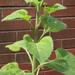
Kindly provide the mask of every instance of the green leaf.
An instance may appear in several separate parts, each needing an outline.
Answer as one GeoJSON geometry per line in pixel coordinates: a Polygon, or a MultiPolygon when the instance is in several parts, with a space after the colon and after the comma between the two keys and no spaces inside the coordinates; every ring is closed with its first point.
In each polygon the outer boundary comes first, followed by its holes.
{"type": "Polygon", "coordinates": [[[51,16],[41,16],[40,20],[41,19],[42,19],[41,22],[41,23],[44,28],[44,32],[46,33],[50,31],[51,32],[57,32],[62,30],[66,28],[68,26],[66,24],[62,22],[51,16]]]}
{"type": "Polygon", "coordinates": [[[0,69],[0,75],[32,75],[32,73],[26,73],[20,69],[19,68],[18,64],[15,62],[11,62],[13,63],[9,63],[4,66],[0,69]]]}
{"type": "Polygon", "coordinates": [[[9,15],[2,20],[3,21],[7,20],[11,20],[19,18],[24,20],[29,21],[29,18],[30,20],[31,16],[29,16],[27,11],[23,9],[19,10],[18,10],[9,15]]]}
{"type": "MultiPolygon", "coordinates": [[[[56,59],[52,61],[50,61],[50,64],[46,65],[49,67],[53,69],[66,75],[75,75],[75,56],[73,55],[69,52],[64,49],[60,48],[59,47],[56,51],[56,59]]],[[[49,62],[49,61],[48,60],[48,62],[49,62]]]]}
{"type": "Polygon", "coordinates": [[[39,61],[40,63],[42,63],[48,59],[49,56],[50,56],[53,49],[53,41],[52,38],[48,36],[44,37],[43,39],[42,38],[40,42],[36,44],[36,43],[34,43],[33,41],[31,42],[30,38],[31,39],[30,36],[26,36],[26,34],[23,39],[27,42],[26,44],[27,49],[31,54],[35,56],[37,60],[39,61]],[[28,40],[27,38],[29,38],[28,40]],[[29,42],[30,39],[30,42],[29,42]],[[27,40],[26,39],[27,39],[27,40]]]}
{"type": "Polygon", "coordinates": [[[10,50],[15,52],[20,51],[20,49],[21,47],[26,50],[26,48],[27,50],[26,45],[24,40],[20,40],[22,41],[18,41],[13,44],[7,45],[5,47],[10,49],[10,50]]]}
{"type": "Polygon", "coordinates": [[[56,3],[58,4],[56,4],[53,6],[48,6],[46,7],[45,5],[44,10],[44,15],[47,15],[58,10],[66,9],[66,7],[62,6],[63,5],[56,3]]]}
{"type": "Polygon", "coordinates": [[[36,6],[41,2],[37,0],[25,0],[27,4],[28,2],[29,4],[29,2],[35,5],[36,6]]]}

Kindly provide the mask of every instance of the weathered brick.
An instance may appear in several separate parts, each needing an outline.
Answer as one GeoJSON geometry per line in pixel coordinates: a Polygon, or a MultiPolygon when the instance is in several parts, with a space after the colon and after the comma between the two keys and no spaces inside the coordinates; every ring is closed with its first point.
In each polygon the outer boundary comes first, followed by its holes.
{"type": "Polygon", "coordinates": [[[16,37],[15,36],[15,32],[0,32],[0,42],[11,42],[15,41],[16,37]]]}
{"type": "Polygon", "coordinates": [[[7,48],[4,47],[9,44],[11,43],[0,43],[0,53],[10,53],[11,51],[7,48]]]}
{"type": "Polygon", "coordinates": [[[52,53],[48,59],[52,60],[56,58],[55,51],[54,49],[52,52],[52,53]]]}
{"type": "Polygon", "coordinates": [[[29,62],[28,61],[28,57],[27,53],[17,53],[16,56],[16,62],[21,63],[29,62]]]}
{"type": "Polygon", "coordinates": [[[31,64],[29,63],[19,63],[19,65],[20,69],[25,70],[31,70],[31,64]]]}
{"type": "Polygon", "coordinates": [[[63,0],[63,5],[75,5],[75,0],[63,0]]]}
{"type": "Polygon", "coordinates": [[[44,75],[44,72],[39,72],[39,75],[44,75]]]}
{"type": "Polygon", "coordinates": [[[46,5],[50,6],[56,4],[57,3],[61,4],[61,0],[46,0],[47,5],[46,3],[46,5]]]}
{"type": "Polygon", "coordinates": [[[0,20],[1,18],[1,8],[0,10],[0,20]]]}
{"type": "MultiPolygon", "coordinates": [[[[8,15],[9,15],[13,12],[17,10],[21,10],[17,8],[14,9],[13,7],[12,9],[8,8],[9,9],[3,9],[3,18],[7,16],[8,15]]],[[[28,15],[32,16],[34,19],[35,15],[35,8],[23,8],[28,11],[28,15]]]]}
{"type": "Polygon", "coordinates": [[[61,46],[61,40],[54,40],[54,49],[60,48],[61,46]]]}
{"type": "Polygon", "coordinates": [[[3,30],[22,30],[29,29],[29,25],[26,21],[20,20],[16,20],[18,21],[7,21],[1,22],[0,20],[0,28],[1,32],[3,30]]]}
{"type": "Polygon", "coordinates": [[[62,21],[67,24],[68,28],[75,28],[75,18],[63,18],[62,21]]]}
{"type": "Polygon", "coordinates": [[[54,38],[52,39],[56,39],[69,38],[74,38],[75,36],[75,29],[67,29],[63,30],[59,32],[51,33],[51,36],[54,38]]]}
{"type": "MultiPolygon", "coordinates": [[[[62,41],[62,48],[75,48],[75,39],[65,39],[63,40],[62,41]]],[[[73,31],[73,33],[74,33],[74,32],[73,31]]]]}
{"type": "Polygon", "coordinates": [[[28,6],[30,5],[23,0],[15,0],[17,1],[13,0],[12,1],[10,0],[0,0],[0,6],[28,6]]]}
{"type": "Polygon", "coordinates": [[[51,15],[55,17],[63,17],[66,16],[64,17],[69,16],[75,16],[75,12],[74,14],[75,10],[75,7],[69,7],[66,9],[57,11],[52,13],[51,15]]]}
{"type": "Polygon", "coordinates": [[[14,54],[0,54],[0,64],[4,64],[12,62],[14,62],[14,54]]]}
{"type": "Polygon", "coordinates": [[[50,71],[45,71],[44,75],[65,75],[58,72],[53,70],[48,70],[50,71]]]}

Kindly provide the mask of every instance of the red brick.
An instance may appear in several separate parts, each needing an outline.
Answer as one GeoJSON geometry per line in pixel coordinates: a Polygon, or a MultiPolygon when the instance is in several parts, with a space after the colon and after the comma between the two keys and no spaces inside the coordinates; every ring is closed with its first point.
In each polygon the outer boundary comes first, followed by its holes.
{"type": "Polygon", "coordinates": [[[0,10],[0,20],[1,18],[1,8],[0,10]]]}
{"type": "Polygon", "coordinates": [[[63,40],[62,41],[62,48],[75,48],[75,39],[65,39],[63,40]]]}
{"type": "Polygon", "coordinates": [[[63,74],[62,74],[56,71],[52,70],[48,71],[45,71],[44,75],[65,75],[63,74]]]}
{"type": "Polygon", "coordinates": [[[63,5],[75,5],[75,0],[63,0],[63,5]]]}
{"type": "Polygon", "coordinates": [[[28,61],[28,57],[27,53],[17,53],[16,56],[16,62],[21,63],[29,62],[28,61]]]}
{"type": "Polygon", "coordinates": [[[66,29],[64,30],[63,30],[59,32],[51,33],[51,35],[53,39],[57,39],[68,38],[74,38],[75,36],[75,29],[66,29]]]}
{"type": "MultiPolygon", "coordinates": [[[[34,39],[34,35],[32,31],[30,30],[28,31],[21,31],[17,33],[17,40],[22,40],[24,35],[27,34],[29,34],[32,38],[33,39],[34,39]]],[[[41,36],[42,32],[43,31],[39,30],[38,35],[38,40],[40,36],[41,36]]],[[[48,36],[50,34],[48,33],[44,36],[48,36]]]]}
{"type": "Polygon", "coordinates": [[[39,72],[39,75],[44,75],[44,72],[39,72]]]}
{"type": "Polygon", "coordinates": [[[15,41],[16,37],[15,36],[15,32],[0,32],[0,42],[11,42],[15,41]]]}
{"type": "Polygon", "coordinates": [[[23,0],[15,0],[17,1],[13,0],[12,1],[10,0],[0,0],[0,6],[28,6],[30,4],[28,4],[23,0]]]}
{"type": "Polygon", "coordinates": [[[1,69],[3,65],[0,65],[0,69],[1,69]]]}
{"type": "Polygon", "coordinates": [[[54,40],[54,49],[60,48],[61,46],[61,41],[59,40],[54,40]]]}
{"type": "Polygon", "coordinates": [[[62,21],[67,24],[68,28],[75,28],[75,18],[63,18],[62,21]]]}
{"type": "Polygon", "coordinates": [[[20,21],[16,20],[18,21],[8,21],[0,22],[0,30],[20,30],[29,29],[29,25],[26,21],[18,20],[20,21]]]}
{"type": "Polygon", "coordinates": [[[9,53],[13,51],[11,51],[7,48],[4,47],[9,44],[11,43],[0,43],[0,53],[9,53]]]}
{"type": "Polygon", "coordinates": [[[74,55],[75,57],[75,49],[69,49],[66,51],[68,51],[74,55]]]}
{"type": "Polygon", "coordinates": [[[20,63],[19,65],[20,69],[25,70],[31,70],[31,64],[29,63],[20,63]]]}
{"type": "MultiPolygon", "coordinates": [[[[10,9],[3,9],[3,18],[7,16],[8,15],[9,15],[13,12],[17,10],[21,10],[16,8],[16,9],[11,8],[13,9],[8,8],[10,9]]],[[[35,8],[25,8],[25,10],[27,10],[29,15],[33,17],[34,19],[35,15],[35,8]]],[[[23,9],[23,8],[22,7],[22,9],[23,9]]]]}
{"type": "Polygon", "coordinates": [[[57,3],[61,4],[61,0],[46,0],[47,5],[50,6],[51,6],[57,3]]]}
{"type": "Polygon", "coordinates": [[[75,16],[75,12],[74,14],[75,10],[75,7],[69,7],[66,9],[57,11],[52,13],[51,16],[58,17],[71,16],[75,16]]]}
{"type": "Polygon", "coordinates": [[[55,59],[56,57],[55,51],[52,51],[52,53],[49,58],[51,60],[55,59]]]}
{"type": "Polygon", "coordinates": [[[0,54],[0,64],[4,64],[12,62],[14,62],[14,54],[0,54]]]}

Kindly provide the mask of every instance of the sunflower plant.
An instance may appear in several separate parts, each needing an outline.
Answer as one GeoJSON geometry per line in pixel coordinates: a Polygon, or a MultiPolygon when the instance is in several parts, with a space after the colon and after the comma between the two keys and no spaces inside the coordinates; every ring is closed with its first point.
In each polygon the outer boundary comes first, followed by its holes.
{"type": "Polygon", "coordinates": [[[42,7],[46,0],[25,0],[27,4],[28,3],[32,3],[35,6],[36,10],[36,20],[35,29],[33,26],[30,22],[29,20],[32,18],[28,13],[27,11],[23,9],[15,11],[11,14],[7,16],[3,19],[1,20],[3,21],[17,19],[17,18],[27,21],[30,25],[32,29],[34,35],[34,39],[31,38],[30,35],[27,34],[23,36],[23,40],[17,41],[15,43],[8,45],[4,46],[12,51],[16,52],[20,51],[21,47],[22,48],[25,50],[29,57],[31,64],[32,68],[32,72],[27,70],[21,70],[18,65],[19,64],[15,62],[9,63],[4,66],[0,69],[0,75],[38,75],[40,70],[40,68],[45,67],[43,66],[47,66],[63,74],[68,75],[75,75],[75,56],[70,53],[64,49],[63,48],[59,48],[55,50],[56,55],[56,59],[52,60],[47,59],[50,57],[50,56],[53,50],[53,41],[51,36],[44,36],[46,33],[51,32],[58,32],[66,28],[67,26],[66,24],[62,22],[51,16],[48,16],[48,14],[50,14],[56,11],[66,9],[66,7],[65,7],[60,4],[58,4],[58,3],[52,6],[44,6],[44,14],[40,16],[39,17],[39,13],[42,7]],[[38,32],[40,24],[42,25],[44,29],[43,28],[43,33],[39,39],[38,38],[38,32]],[[37,68],[36,66],[37,63],[37,68]],[[32,53],[32,57],[31,55],[32,53]]]}

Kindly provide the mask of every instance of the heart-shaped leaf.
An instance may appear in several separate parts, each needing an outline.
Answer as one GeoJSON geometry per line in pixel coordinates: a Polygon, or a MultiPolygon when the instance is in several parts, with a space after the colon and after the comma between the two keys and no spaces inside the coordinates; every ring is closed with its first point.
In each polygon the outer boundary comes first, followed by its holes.
{"type": "Polygon", "coordinates": [[[27,38],[26,34],[23,39],[26,41],[27,41],[27,42],[26,46],[28,51],[33,55],[34,55],[39,62],[42,63],[47,60],[49,56],[50,56],[53,49],[53,41],[51,37],[47,36],[42,39],[41,40],[40,42],[36,44],[37,43],[31,42],[29,42],[26,40],[27,38]]]}
{"type": "Polygon", "coordinates": [[[68,26],[66,24],[62,22],[51,16],[45,16],[44,18],[42,15],[40,19],[42,19],[41,23],[44,28],[44,32],[46,33],[50,31],[53,32],[57,32],[62,30],[66,28],[68,26]]]}
{"type": "Polygon", "coordinates": [[[44,15],[47,15],[58,10],[66,9],[66,7],[62,6],[63,5],[56,3],[58,4],[56,4],[52,6],[48,6],[46,7],[45,5],[44,10],[44,15]]]}
{"type": "Polygon", "coordinates": [[[3,21],[7,20],[11,20],[19,18],[25,20],[26,21],[30,21],[28,20],[32,17],[30,16],[29,16],[27,11],[23,9],[19,10],[18,10],[9,15],[2,20],[3,21]]]}

